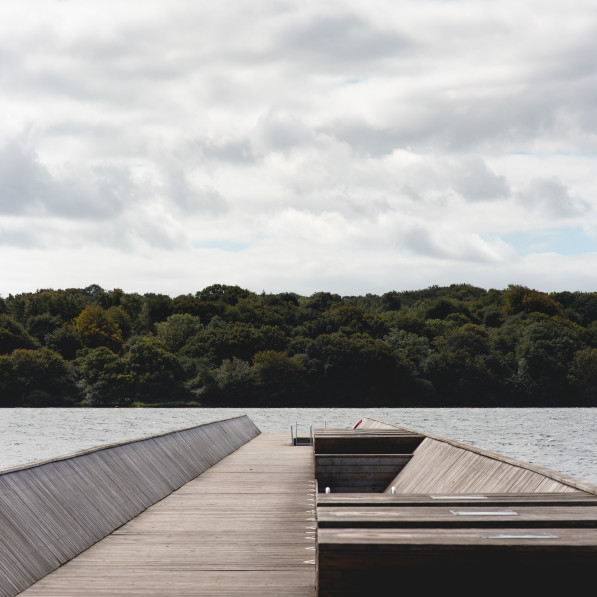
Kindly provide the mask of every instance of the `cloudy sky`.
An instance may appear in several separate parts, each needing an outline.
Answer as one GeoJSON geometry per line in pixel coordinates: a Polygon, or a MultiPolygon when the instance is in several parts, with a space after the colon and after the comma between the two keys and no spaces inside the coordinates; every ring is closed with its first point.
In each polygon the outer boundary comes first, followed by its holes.
{"type": "Polygon", "coordinates": [[[323,290],[348,295],[419,289],[436,284],[469,283],[489,289],[521,284],[541,290],[597,291],[597,13],[594,0],[242,0],[211,2],[185,0],[1,0],[0,19],[0,296],[44,288],[80,288],[92,284],[133,292],[192,293],[214,283],[238,285],[259,292],[292,291],[307,295],[323,290]]]}

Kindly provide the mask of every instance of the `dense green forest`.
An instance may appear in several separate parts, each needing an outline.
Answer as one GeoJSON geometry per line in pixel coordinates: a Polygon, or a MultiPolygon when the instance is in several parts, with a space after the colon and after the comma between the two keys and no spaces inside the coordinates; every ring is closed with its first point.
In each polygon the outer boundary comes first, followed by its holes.
{"type": "Polygon", "coordinates": [[[488,290],[465,284],[377,295],[344,296],[322,291],[306,297],[295,293],[259,294],[233,285],[212,285],[198,292],[174,297],[154,293],[138,294],[92,286],[83,289],[43,290],[0,298],[0,407],[90,406],[95,407],[132,406],[343,406],[440,407],[597,406],[597,292],[540,292],[520,285],[488,290]]]}

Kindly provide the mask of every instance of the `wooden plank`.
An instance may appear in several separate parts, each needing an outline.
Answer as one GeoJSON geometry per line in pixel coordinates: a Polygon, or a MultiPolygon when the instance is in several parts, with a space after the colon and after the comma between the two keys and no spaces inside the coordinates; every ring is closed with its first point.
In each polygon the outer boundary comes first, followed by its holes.
{"type": "Polygon", "coordinates": [[[480,551],[496,553],[506,551],[522,553],[527,551],[536,553],[549,552],[580,554],[590,554],[593,562],[597,562],[597,528],[547,528],[536,531],[511,527],[496,530],[480,528],[453,529],[445,528],[399,529],[357,529],[353,528],[323,529],[319,531],[318,546],[319,552],[334,551],[359,552],[369,547],[373,553],[378,548],[399,553],[415,550],[420,553],[427,551],[434,554],[452,552],[469,553],[472,546],[483,547],[480,551]]]}
{"type": "Polygon", "coordinates": [[[361,467],[380,467],[378,466],[400,468],[407,464],[412,457],[412,454],[315,454],[315,460],[316,470],[325,467],[340,467],[344,466],[361,467]]]}
{"type": "Polygon", "coordinates": [[[324,428],[316,428],[314,431],[314,435],[321,437],[334,437],[338,436],[349,437],[365,437],[369,436],[373,437],[382,436],[394,437],[399,436],[416,436],[423,435],[418,432],[390,425],[385,429],[367,430],[360,427],[356,429],[324,428]]]}
{"type": "Polygon", "coordinates": [[[423,439],[422,435],[411,432],[404,432],[397,430],[371,432],[352,430],[314,430],[314,448],[315,454],[408,454],[413,452],[423,439]]]}
{"type": "Polygon", "coordinates": [[[579,492],[567,492],[563,493],[523,493],[449,494],[416,494],[362,493],[341,494],[333,493],[328,494],[322,493],[317,494],[317,507],[358,506],[389,507],[412,506],[440,507],[449,506],[464,506],[473,504],[496,505],[506,504],[512,506],[527,505],[531,503],[535,505],[558,505],[562,506],[571,505],[597,505],[597,496],[591,494],[579,492]]]}
{"type": "Polygon", "coordinates": [[[463,506],[447,507],[414,507],[404,506],[396,508],[352,507],[326,507],[318,510],[318,528],[493,528],[504,527],[533,529],[537,528],[588,527],[597,527],[597,506],[542,506],[530,505],[513,507],[509,503],[502,506],[483,506],[467,504],[463,506]]]}

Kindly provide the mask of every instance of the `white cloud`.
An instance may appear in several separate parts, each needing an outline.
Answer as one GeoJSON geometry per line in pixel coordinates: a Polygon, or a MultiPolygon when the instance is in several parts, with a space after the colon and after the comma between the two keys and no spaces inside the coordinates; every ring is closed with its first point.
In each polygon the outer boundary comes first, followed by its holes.
{"type": "Polygon", "coordinates": [[[592,0],[514,2],[410,0],[397,4],[388,0],[338,2],[247,0],[219,5],[177,0],[165,4],[156,0],[51,2],[32,0],[0,4],[0,257],[4,266],[0,295],[36,286],[85,286],[95,281],[109,288],[134,281],[141,290],[187,292],[190,286],[215,282],[236,283],[259,290],[336,290],[352,294],[466,281],[492,288],[518,282],[545,288],[566,282],[570,290],[595,284],[585,271],[596,257],[590,252],[555,259],[552,252],[521,256],[504,240],[519,234],[549,236],[550,230],[580,230],[589,238],[597,229],[597,119],[594,104],[597,82],[592,58],[597,50],[597,19],[592,0]]]}

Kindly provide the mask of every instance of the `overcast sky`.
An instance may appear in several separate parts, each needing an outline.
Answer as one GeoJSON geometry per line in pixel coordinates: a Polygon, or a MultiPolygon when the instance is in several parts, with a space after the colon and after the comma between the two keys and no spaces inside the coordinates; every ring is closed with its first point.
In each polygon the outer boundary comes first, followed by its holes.
{"type": "Polygon", "coordinates": [[[0,9],[0,297],[45,288],[81,288],[93,284],[132,292],[193,293],[213,283],[237,285],[258,292],[294,291],[307,296],[320,290],[355,295],[460,283],[502,289],[513,283],[541,290],[597,291],[597,13],[595,0],[317,0],[241,0],[213,2],[190,0],[1,0],[0,9]]]}

